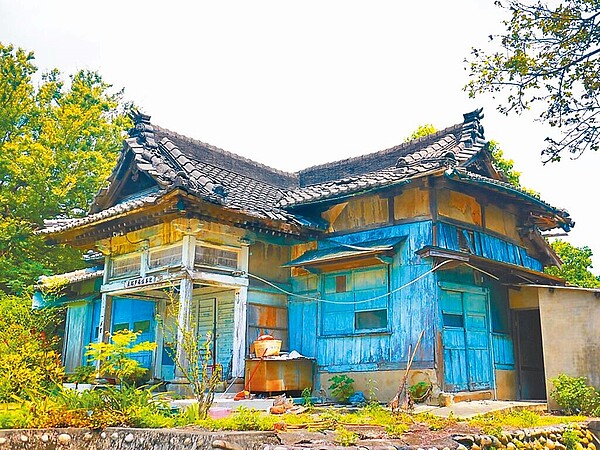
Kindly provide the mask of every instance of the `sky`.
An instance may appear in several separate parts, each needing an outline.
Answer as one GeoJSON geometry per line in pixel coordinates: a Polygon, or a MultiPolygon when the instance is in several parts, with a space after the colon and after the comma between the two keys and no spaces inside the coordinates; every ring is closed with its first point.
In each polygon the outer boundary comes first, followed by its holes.
{"type": "Polygon", "coordinates": [[[97,70],[115,89],[125,88],[125,96],[152,117],[153,123],[284,171],[296,171],[309,166],[389,148],[400,143],[420,125],[430,123],[439,129],[462,122],[462,114],[483,106],[486,138],[498,141],[505,154],[522,173],[521,182],[551,204],[568,210],[577,224],[566,239],[576,246],[589,245],[595,253],[593,272],[600,273],[600,241],[595,230],[600,214],[596,204],[599,153],[585,154],[578,159],[543,165],[540,154],[546,136],[554,130],[536,121],[534,112],[508,117],[496,112],[497,100],[487,95],[470,100],[462,87],[470,80],[466,62],[472,47],[488,47],[488,36],[502,31],[503,10],[493,5],[493,0],[354,1],[350,0],[258,1],[143,1],[131,0],[92,2],[76,0],[0,0],[0,41],[35,52],[37,66],[44,72],[56,67],[67,75],[81,69],[97,70]]]}

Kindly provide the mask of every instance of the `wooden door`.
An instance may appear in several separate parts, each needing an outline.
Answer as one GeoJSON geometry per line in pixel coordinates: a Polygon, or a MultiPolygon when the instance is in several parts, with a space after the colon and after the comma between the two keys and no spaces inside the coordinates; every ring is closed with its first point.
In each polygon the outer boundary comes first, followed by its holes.
{"type": "Polygon", "coordinates": [[[442,335],[444,362],[445,390],[453,392],[469,390],[470,391],[489,389],[493,388],[493,369],[490,343],[488,301],[486,293],[443,289],[441,300],[443,328],[442,335]]]}

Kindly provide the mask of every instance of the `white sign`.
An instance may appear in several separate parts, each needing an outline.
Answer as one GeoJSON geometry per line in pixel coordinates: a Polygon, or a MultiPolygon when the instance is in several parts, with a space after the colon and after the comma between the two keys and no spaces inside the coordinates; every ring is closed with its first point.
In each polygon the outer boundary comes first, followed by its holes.
{"type": "Polygon", "coordinates": [[[125,288],[136,287],[142,286],[156,282],[156,276],[145,276],[147,277],[143,277],[134,279],[130,279],[125,282],[125,288]]]}

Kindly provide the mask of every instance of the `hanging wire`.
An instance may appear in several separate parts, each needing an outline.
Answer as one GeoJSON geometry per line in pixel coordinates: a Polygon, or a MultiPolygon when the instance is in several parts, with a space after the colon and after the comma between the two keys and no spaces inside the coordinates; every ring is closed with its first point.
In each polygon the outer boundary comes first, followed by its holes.
{"type": "Polygon", "coordinates": [[[318,302],[325,303],[345,305],[367,303],[389,296],[413,284],[448,263],[452,262],[452,260],[446,260],[431,269],[405,284],[393,290],[381,295],[367,299],[343,302],[330,300],[298,294],[288,291],[265,279],[251,273],[247,273],[248,277],[253,278],[262,282],[290,296],[318,302]]]}

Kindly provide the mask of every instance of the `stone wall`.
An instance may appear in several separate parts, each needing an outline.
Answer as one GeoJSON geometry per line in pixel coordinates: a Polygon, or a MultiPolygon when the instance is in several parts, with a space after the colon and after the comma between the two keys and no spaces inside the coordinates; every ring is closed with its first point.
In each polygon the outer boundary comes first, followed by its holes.
{"type": "Polygon", "coordinates": [[[187,450],[208,449],[239,450],[243,449],[254,450],[263,449],[266,444],[276,445],[280,442],[275,432],[205,432],[190,430],[109,428],[102,431],[94,431],[82,429],[22,430],[0,430],[0,450],[123,450],[187,450]]]}
{"type": "Polygon", "coordinates": [[[587,427],[580,424],[571,425],[509,431],[504,431],[498,435],[458,435],[453,437],[459,444],[456,450],[473,450],[496,449],[519,450],[531,449],[538,450],[565,450],[569,447],[581,450],[596,450],[596,439],[587,427]]]}

